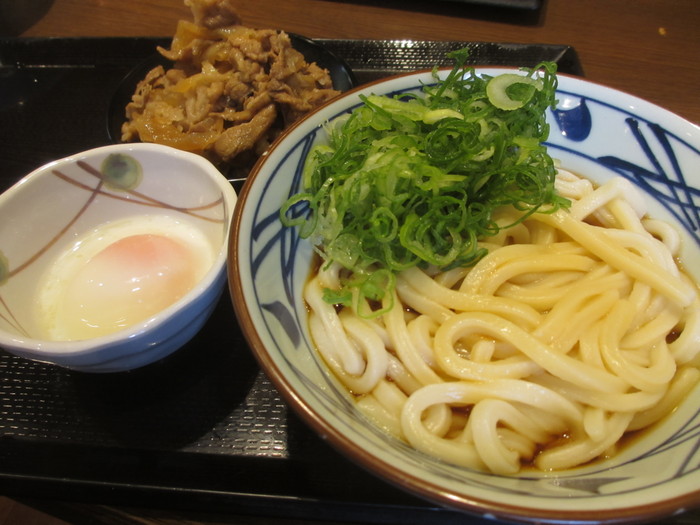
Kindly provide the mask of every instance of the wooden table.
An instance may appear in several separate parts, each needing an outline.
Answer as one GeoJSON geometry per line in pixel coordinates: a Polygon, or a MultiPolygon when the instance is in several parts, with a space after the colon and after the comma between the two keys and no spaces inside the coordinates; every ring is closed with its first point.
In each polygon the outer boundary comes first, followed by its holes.
{"type": "MultiPolygon", "coordinates": [[[[314,38],[448,40],[565,44],[573,46],[577,51],[587,78],[652,101],[695,123],[700,123],[700,67],[697,60],[700,55],[700,2],[696,0],[547,0],[540,10],[528,11],[438,0],[234,0],[246,26],[277,28],[314,38]]],[[[17,29],[17,34],[24,37],[123,36],[172,36],[179,18],[191,19],[189,9],[178,0],[43,0],[44,8],[36,12],[44,15],[38,20],[17,29]]],[[[130,523],[153,524],[199,523],[204,518],[154,510],[75,505],[67,506],[32,502],[47,512],[69,517],[79,523],[97,515],[98,523],[130,523]]],[[[267,523],[264,518],[224,516],[206,517],[208,523],[267,523]]]]}

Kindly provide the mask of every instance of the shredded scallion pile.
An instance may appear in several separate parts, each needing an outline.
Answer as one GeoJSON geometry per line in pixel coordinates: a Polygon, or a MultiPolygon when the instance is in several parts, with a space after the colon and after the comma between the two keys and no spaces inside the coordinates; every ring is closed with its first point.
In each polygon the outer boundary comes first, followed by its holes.
{"type": "Polygon", "coordinates": [[[551,211],[570,203],[554,192],[555,166],[543,143],[550,132],[544,116],[547,108],[555,104],[556,64],[545,62],[521,75],[508,73],[493,77],[477,75],[473,68],[466,66],[467,49],[449,53],[456,65],[443,81],[434,70],[435,85],[424,86],[422,95],[384,96],[361,96],[363,104],[346,117],[328,124],[329,144],[316,146],[307,157],[303,175],[303,191],[291,197],[279,212],[285,226],[299,226],[302,238],[310,238],[325,261],[341,263],[349,272],[341,290],[327,291],[326,300],[335,304],[351,304],[359,299],[380,300],[394,285],[396,273],[409,267],[431,265],[441,269],[474,264],[485,254],[476,241],[497,233],[500,228],[491,219],[492,211],[499,206],[513,206],[527,215],[539,211],[551,211]]]}

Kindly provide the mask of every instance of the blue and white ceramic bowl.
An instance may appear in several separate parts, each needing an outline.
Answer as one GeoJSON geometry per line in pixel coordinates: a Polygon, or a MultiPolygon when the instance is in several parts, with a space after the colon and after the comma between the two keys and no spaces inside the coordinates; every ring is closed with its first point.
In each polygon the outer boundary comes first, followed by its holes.
{"type": "MultiPolygon", "coordinates": [[[[426,456],[385,435],[362,417],[314,350],[307,327],[307,312],[300,293],[310,271],[313,250],[307,241],[300,240],[295,229],[284,229],[278,218],[279,206],[298,189],[302,163],[312,144],[324,140],[323,124],[359,104],[358,94],[389,94],[418,90],[422,84],[433,82],[429,71],[391,78],[350,91],[297,124],[282,137],[255,169],[243,191],[236,211],[230,248],[230,289],[241,325],[259,362],[292,407],[321,435],[343,453],[377,475],[406,490],[440,504],[482,516],[530,522],[626,522],[652,519],[683,511],[700,503],[700,388],[690,395],[686,402],[660,426],[609,460],[567,472],[504,477],[452,466],[426,456]]],[[[620,175],[632,181],[652,200],[651,215],[677,223],[683,231],[683,266],[700,282],[700,127],[638,98],[577,78],[560,76],[558,109],[548,115],[551,123],[550,153],[572,171],[590,175],[599,182],[620,175]]],[[[504,70],[484,69],[478,71],[494,75],[504,70]]]]}
{"type": "Polygon", "coordinates": [[[121,144],[94,149],[52,162],[32,172],[0,196],[0,348],[19,356],[85,372],[119,372],[147,365],[176,351],[197,333],[211,313],[225,287],[228,236],[236,195],[228,180],[208,161],[199,156],[163,146],[148,144],[121,144]],[[71,251],[106,224],[129,224],[119,235],[150,233],[155,226],[171,230],[187,223],[187,235],[196,234],[200,246],[206,246],[210,256],[201,271],[201,277],[188,292],[170,305],[129,327],[108,335],[76,340],[56,340],[48,335],[37,313],[37,302],[44,290],[45,276],[71,251]],[[114,162],[127,168],[112,171],[114,162]]]}

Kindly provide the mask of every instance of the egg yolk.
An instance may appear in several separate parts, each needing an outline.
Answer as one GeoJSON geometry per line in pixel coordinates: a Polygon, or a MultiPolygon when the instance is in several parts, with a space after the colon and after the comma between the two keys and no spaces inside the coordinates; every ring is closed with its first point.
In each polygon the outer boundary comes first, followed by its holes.
{"type": "Polygon", "coordinates": [[[150,234],[140,234],[123,238],[108,246],[89,260],[68,284],[61,306],[57,310],[56,325],[61,327],[67,339],[81,339],[109,334],[146,319],[172,304],[184,295],[195,285],[196,279],[195,265],[190,250],[181,243],[162,235],[150,234]]]}

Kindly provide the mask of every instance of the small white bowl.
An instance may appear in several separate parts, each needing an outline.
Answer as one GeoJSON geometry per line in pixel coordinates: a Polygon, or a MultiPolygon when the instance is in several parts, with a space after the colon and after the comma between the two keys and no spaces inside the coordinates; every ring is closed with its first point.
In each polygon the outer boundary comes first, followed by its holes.
{"type": "MultiPolygon", "coordinates": [[[[314,349],[307,324],[307,311],[300,293],[308,277],[313,254],[310,243],[299,238],[297,229],[283,227],[277,216],[286,198],[299,191],[302,162],[312,145],[326,138],[322,125],[360,104],[359,95],[418,92],[422,85],[434,82],[429,72],[404,75],[366,85],[345,94],[309,116],[285,133],[251,174],[241,194],[234,219],[230,251],[229,287],[240,324],[261,366],[290,404],[310,426],[347,456],[396,486],[443,505],[486,517],[540,523],[616,523],[649,520],[685,511],[700,504],[700,389],[696,389],[677,410],[660,425],[613,458],[570,471],[542,474],[529,472],[511,478],[454,466],[423,454],[375,428],[357,409],[314,349]]],[[[579,173],[595,174],[597,183],[621,175],[639,187],[652,202],[650,215],[676,223],[682,231],[684,268],[700,282],[700,232],[698,223],[700,191],[700,128],[671,113],[635,97],[581,79],[559,75],[558,110],[547,115],[551,126],[549,143],[552,156],[561,159],[563,166],[579,173]]],[[[505,70],[484,68],[477,71],[494,75],[505,70]]]]}
{"type": "MultiPolygon", "coordinates": [[[[208,318],[225,286],[228,236],[236,195],[229,182],[211,163],[199,156],[163,146],[148,144],[119,144],[89,150],[42,166],[25,177],[0,196],[0,347],[15,355],[85,372],[119,372],[147,365],[172,353],[194,336],[208,318]],[[193,288],[169,306],[130,326],[110,334],[78,340],[54,340],[42,326],[37,311],[37,303],[47,272],[53,268],[58,258],[74,248],[78,242],[108,224],[129,220],[133,226],[145,221],[168,221],[169,225],[185,224],[211,252],[207,268],[193,288]],[[107,159],[128,164],[125,176],[105,174],[102,163],[107,159]]],[[[147,229],[133,233],[150,233],[147,229]]]]}

